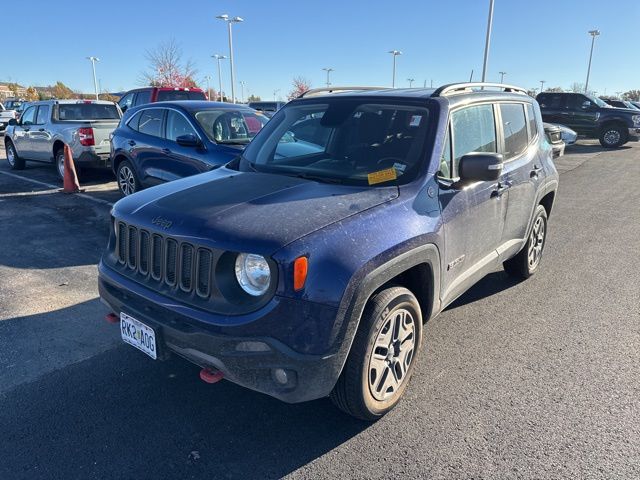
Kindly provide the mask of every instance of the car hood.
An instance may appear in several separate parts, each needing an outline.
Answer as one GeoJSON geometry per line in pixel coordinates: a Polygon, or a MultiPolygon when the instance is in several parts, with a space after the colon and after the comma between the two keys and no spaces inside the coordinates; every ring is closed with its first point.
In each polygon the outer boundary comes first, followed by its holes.
{"type": "Polygon", "coordinates": [[[363,187],[328,184],[280,175],[249,172],[238,172],[224,167],[213,171],[179,180],[142,191],[116,202],[112,214],[118,219],[149,230],[190,240],[196,243],[233,251],[245,251],[269,255],[286,245],[310,233],[398,197],[398,187],[363,187]]]}

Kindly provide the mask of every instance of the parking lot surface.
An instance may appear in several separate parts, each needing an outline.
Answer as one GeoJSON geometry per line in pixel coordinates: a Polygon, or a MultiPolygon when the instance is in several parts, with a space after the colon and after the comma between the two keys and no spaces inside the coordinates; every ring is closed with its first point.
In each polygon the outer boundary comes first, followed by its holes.
{"type": "Polygon", "coordinates": [[[425,348],[405,398],[395,410],[374,425],[359,422],[335,410],[327,399],[291,406],[226,382],[210,385],[200,382],[197,368],[177,358],[157,363],[120,341],[118,328],[103,322],[106,311],[97,297],[96,266],[107,239],[109,207],[119,196],[109,171],[90,171],[82,179],[85,196],[60,194],[53,168],[30,163],[25,171],[10,171],[0,147],[0,370],[0,479],[244,478],[592,478],[623,479],[640,478],[640,151],[638,142],[614,151],[604,151],[592,141],[572,147],[557,163],[561,176],[559,196],[550,219],[550,232],[540,272],[526,282],[516,283],[499,270],[488,276],[424,328],[425,348]]]}

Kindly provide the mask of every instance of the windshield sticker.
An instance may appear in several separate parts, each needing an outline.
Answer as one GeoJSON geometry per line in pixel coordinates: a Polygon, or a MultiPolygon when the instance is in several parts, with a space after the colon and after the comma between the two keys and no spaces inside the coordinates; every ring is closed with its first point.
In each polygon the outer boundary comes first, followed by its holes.
{"type": "Polygon", "coordinates": [[[409,126],[414,127],[419,127],[421,122],[422,116],[423,115],[412,115],[410,119],[410,121],[409,126]]]}
{"type": "Polygon", "coordinates": [[[371,173],[368,174],[368,184],[372,185],[389,181],[397,179],[396,169],[393,167],[386,169],[382,170],[371,173]]]}
{"type": "Polygon", "coordinates": [[[406,168],[406,164],[396,162],[393,166],[394,169],[403,174],[406,168]]]}

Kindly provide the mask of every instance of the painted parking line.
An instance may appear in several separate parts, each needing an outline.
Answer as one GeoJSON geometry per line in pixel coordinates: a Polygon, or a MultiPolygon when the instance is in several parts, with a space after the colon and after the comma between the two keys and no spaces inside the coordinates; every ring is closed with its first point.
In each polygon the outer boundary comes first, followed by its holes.
{"type": "MultiPolygon", "coordinates": [[[[24,177],[16,174],[1,170],[0,169],[0,174],[2,174],[10,177],[29,182],[33,184],[45,187],[49,190],[47,193],[55,193],[53,192],[48,192],[51,190],[60,191],[60,187],[49,183],[24,177]]],[[[113,203],[105,200],[93,197],[85,193],[76,193],[75,195],[94,202],[111,207],[113,206],[113,203]]],[[[35,192],[29,192],[29,194],[38,194],[35,192]]],[[[17,194],[14,193],[9,195],[15,196],[17,194]]],[[[40,192],[41,194],[45,192],[40,192]]]]}

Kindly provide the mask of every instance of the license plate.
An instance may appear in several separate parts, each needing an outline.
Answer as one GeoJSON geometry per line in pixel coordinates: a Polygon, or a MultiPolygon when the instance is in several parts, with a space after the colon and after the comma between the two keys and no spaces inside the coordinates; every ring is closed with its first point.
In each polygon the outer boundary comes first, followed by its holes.
{"type": "Polygon", "coordinates": [[[145,353],[153,359],[157,359],[155,332],[152,328],[133,318],[125,313],[121,312],[120,317],[121,336],[124,342],[133,346],[145,353]]]}

